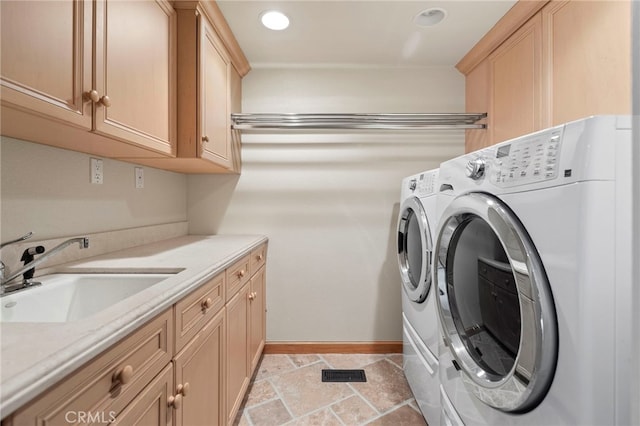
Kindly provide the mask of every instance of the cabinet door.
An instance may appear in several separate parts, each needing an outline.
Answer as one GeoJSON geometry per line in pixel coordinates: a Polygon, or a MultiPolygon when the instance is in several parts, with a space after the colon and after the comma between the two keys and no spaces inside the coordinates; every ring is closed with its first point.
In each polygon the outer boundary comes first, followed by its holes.
{"type": "Polygon", "coordinates": [[[96,4],[95,32],[96,46],[94,54],[96,90],[100,99],[95,105],[95,131],[111,136],[170,155],[175,155],[175,37],[175,11],[166,0],[140,1],[98,0],[96,4]]]}
{"type": "Polygon", "coordinates": [[[543,46],[545,66],[545,93],[551,94],[545,105],[545,127],[559,124],[594,114],[631,114],[631,37],[631,1],[580,1],[550,2],[542,11],[545,38],[543,46]]]}
{"type": "Polygon", "coordinates": [[[83,91],[91,87],[92,9],[92,2],[83,0],[53,1],[34,2],[30,1],[4,1],[0,1],[0,53],[1,57],[0,96],[3,104],[26,110],[87,129],[91,129],[91,104],[83,98],[83,91]]]}
{"type": "Polygon", "coordinates": [[[541,22],[541,15],[535,15],[489,56],[489,66],[491,91],[490,95],[489,128],[491,143],[496,143],[540,129],[541,121],[541,22]]]}
{"type": "MultiPolygon", "coordinates": [[[[489,78],[489,61],[486,59],[479,64],[466,76],[465,83],[465,108],[468,113],[480,113],[489,111],[489,103],[490,96],[489,94],[491,86],[489,78]]],[[[465,152],[472,152],[490,145],[489,135],[487,129],[470,129],[465,131],[465,152]]],[[[485,117],[480,123],[486,124],[487,120],[485,117]]]]}
{"type": "Polygon", "coordinates": [[[209,160],[226,168],[232,168],[230,128],[230,90],[229,85],[231,64],[226,54],[222,43],[212,27],[206,18],[200,19],[201,29],[200,85],[201,89],[200,110],[200,132],[199,157],[209,160]]]}
{"type": "Polygon", "coordinates": [[[248,357],[249,337],[249,314],[248,299],[250,286],[246,284],[241,289],[227,304],[226,309],[227,326],[226,335],[227,382],[226,405],[227,424],[232,424],[235,416],[240,406],[250,378],[248,357]]]}
{"type": "Polygon", "coordinates": [[[175,409],[175,426],[208,425],[224,425],[225,414],[223,402],[224,390],[224,339],[225,333],[224,310],[222,310],[194,337],[174,359],[175,367],[176,388],[173,393],[182,393],[182,404],[175,409]]]}
{"type": "Polygon", "coordinates": [[[259,271],[254,274],[250,282],[250,292],[249,296],[250,304],[250,342],[249,349],[250,369],[251,375],[258,363],[264,347],[266,331],[266,296],[265,292],[266,288],[265,271],[265,267],[261,267],[259,271]]]}
{"type": "Polygon", "coordinates": [[[170,363],[129,405],[125,410],[112,421],[107,417],[95,423],[100,424],[104,424],[108,423],[114,426],[120,425],[123,426],[140,425],[149,426],[168,426],[173,424],[172,419],[172,408],[167,402],[174,388],[173,375],[173,369],[170,363]]]}

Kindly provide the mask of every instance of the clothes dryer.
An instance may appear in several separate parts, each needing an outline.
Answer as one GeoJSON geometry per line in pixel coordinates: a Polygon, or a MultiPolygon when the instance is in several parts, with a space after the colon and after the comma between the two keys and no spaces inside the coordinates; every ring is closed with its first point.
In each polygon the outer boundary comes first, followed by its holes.
{"type": "Polygon", "coordinates": [[[405,375],[422,413],[429,424],[438,424],[440,413],[438,363],[437,355],[439,336],[434,292],[432,284],[433,237],[436,227],[436,199],[438,184],[438,169],[403,178],[401,189],[401,204],[398,221],[398,261],[402,285],[401,292],[403,315],[403,365],[405,375]]]}
{"type": "Polygon", "coordinates": [[[439,350],[443,424],[529,425],[570,424],[630,424],[630,372],[631,216],[631,118],[626,116],[594,116],[514,139],[440,164],[439,199],[448,204],[439,221],[435,247],[438,265],[433,284],[438,290],[438,310],[443,336],[439,350]]]}

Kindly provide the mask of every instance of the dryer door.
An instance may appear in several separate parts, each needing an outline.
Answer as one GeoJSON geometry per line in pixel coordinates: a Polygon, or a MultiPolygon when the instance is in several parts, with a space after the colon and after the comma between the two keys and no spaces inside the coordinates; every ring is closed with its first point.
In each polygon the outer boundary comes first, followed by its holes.
{"type": "Polygon", "coordinates": [[[470,387],[475,396],[490,406],[504,411],[523,412],[534,408],[542,399],[551,385],[557,360],[557,326],[555,309],[548,281],[539,256],[525,229],[512,211],[497,198],[481,193],[473,193],[456,197],[442,215],[436,244],[438,304],[444,338],[456,361],[456,368],[463,370],[462,378],[470,387]]]}
{"type": "Polygon", "coordinates": [[[426,213],[418,197],[409,197],[401,206],[398,222],[398,262],[404,288],[411,300],[422,303],[426,298],[431,286],[432,237],[426,213]]]}

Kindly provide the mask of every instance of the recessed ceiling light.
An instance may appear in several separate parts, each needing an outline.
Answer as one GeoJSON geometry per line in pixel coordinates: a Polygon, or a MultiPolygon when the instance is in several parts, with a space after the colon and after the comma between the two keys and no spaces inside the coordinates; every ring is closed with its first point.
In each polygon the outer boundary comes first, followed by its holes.
{"type": "Polygon", "coordinates": [[[263,25],[269,29],[274,30],[282,30],[286,29],[289,25],[289,19],[286,15],[281,12],[277,11],[266,11],[261,16],[261,21],[263,25]]]}
{"type": "Polygon", "coordinates": [[[416,15],[414,19],[414,23],[418,26],[423,27],[429,27],[434,26],[438,24],[446,18],[447,14],[446,10],[439,8],[431,8],[423,11],[416,15]]]}

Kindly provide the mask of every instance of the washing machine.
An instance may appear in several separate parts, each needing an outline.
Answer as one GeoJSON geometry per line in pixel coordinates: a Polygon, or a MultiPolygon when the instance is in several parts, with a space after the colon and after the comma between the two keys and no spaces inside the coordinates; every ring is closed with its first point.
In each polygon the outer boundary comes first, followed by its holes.
{"type": "Polygon", "coordinates": [[[433,285],[438,291],[437,305],[442,335],[439,346],[442,424],[493,425],[626,425],[631,423],[631,405],[638,401],[630,401],[631,341],[631,118],[627,116],[594,116],[527,135],[442,163],[440,169],[438,200],[447,205],[440,218],[435,244],[436,266],[433,285]]]}
{"type": "Polygon", "coordinates": [[[403,366],[405,375],[419,407],[428,423],[434,425],[439,424],[440,410],[438,359],[439,327],[437,323],[436,304],[432,282],[433,238],[436,227],[436,206],[438,183],[438,169],[407,177],[402,181],[400,207],[398,222],[398,261],[402,285],[401,287],[403,330],[403,366]]]}

